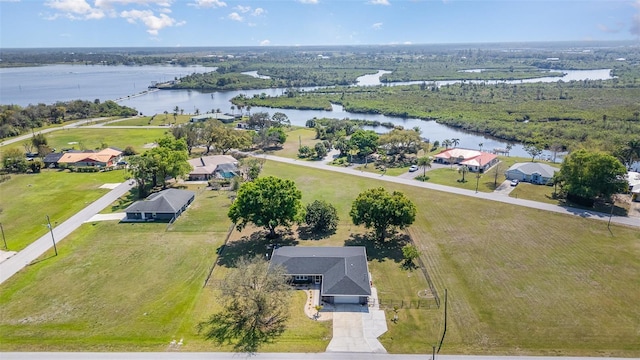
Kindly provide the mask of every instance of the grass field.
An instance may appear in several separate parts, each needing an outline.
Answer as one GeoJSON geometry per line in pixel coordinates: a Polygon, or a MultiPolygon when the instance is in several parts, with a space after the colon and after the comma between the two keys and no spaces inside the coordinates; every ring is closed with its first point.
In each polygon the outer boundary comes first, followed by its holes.
{"type": "Polygon", "coordinates": [[[308,146],[312,148],[320,141],[315,138],[315,130],[313,129],[297,127],[292,127],[286,132],[287,138],[281,149],[269,153],[276,156],[280,156],[289,158],[298,159],[298,150],[302,144],[302,146],[308,146]]]}
{"type": "Polygon", "coordinates": [[[175,120],[172,113],[165,116],[165,114],[158,114],[152,117],[148,116],[138,117],[121,121],[114,122],[104,125],[107,126],[162,126],[172,124],[183,124],[188,122],[193,115],[178,115],[175,120]]]}
{"type": "MultiPolygon", "coordinates": [[[[640,309],[635,304],[640,295],[640,232],[634,229],[616,226],[609,234],[606,223],[408,187],[385,184],[386,188],[401,190],[417,203],[418,216],[409,233],[422,253],[422,257],[441,296],[448,288],[450,305],[448,334],[442,351],[449,353],[499,353],[639,356],[640,344],[636,342],[640,321],[640,309]]],[[[323,174],[307,169],[297,169],[271,162],[265,169],[266,173],[294,179],[302,191],[305,203],[319,197],[336,204],[342,220],[346,219],[350,204],[359,191],[382,183],[336,174],[323,174]]],[[[399,324],[389,323],[390,331],[381,337],[383,343],[390,352],[429,352],[442,332],[442,310],[413,310],[399,310],[399,324]]],[[[426,288],[416,271],[409,273],[400,269],[399,248],[379,249],[368,247],[368,255],[378,254],[369,264],[382,298],[417,300],[417,292],[426,288]]],[[[354,245],[363,231],[351,225],[350,236],[344,240],[354,245]]]]}
{"type": "MultiPolygon", "coordinates": [[[[406,302],[419,300],[418,293],[428,287],[420,270],[402,270],[400,243],[390,241],[376,245],[367,240],[367,230],[352,225],[347,212],[358,193],[376,185],[402,191],[418,205],[417,221],[398,240],[413,239],[440,296],[448,289],[449,321],[442,353],[639,356],[640,308],[636,305],[640,295],[640,233],[636,229],[611,225],[611,233],[604,222],[563,215],[350,176],[267,161],[263,174],[296,180],[305,204],[319,198],[335,204],[341,221],[337,234],[320,239],[299,237],[295,228],[284,237],[299,246],[366,245],[374,283],[383,301],[406,302]]],[[[215,280],[223,277],[231,263],[225,260],[215,270],[212,285],[201,288],[214,256],[230,225],[225,215],[230,201],[224,193],[209,191],[200,194],[190,209],[166,231],[166,224],[87,224],[60,245],[61,256],[35,264],[0,286],[0,330],[3,335],[0,350],[167,350],[170,340],[185,338],[184,351],[221,350],[195,334],[194,325],[218,308],[215,299],[215,280]]],[[[398,324],[388,321],[389,331],[380,339],[390,353],[429,353],[442,334],[443,308],[398,309],[398,324]]],[[[291,328],[274,344],[264,348],[268,351],[322,351],[330,335],[329,325],[304,320],[300,307],[293,306],[291,328]]],[[[233,233],[230,249],[237,254],[260,250],[266,243],[251,229],[233,233]]],[[[391,320],[394,310],[388,310],[387,318],[391,320]]]]}
{"type": "Polygon", "coordinates": [[[11,179],[0,184],[0,221],[3,226],[9,250],[16,251],[21,250],[47,232],[46,221],[46,214],[50,217],[52,225],[61,223],[89,204],[108,192],[108,190],[98,188],[105,183],[116,183],[124,181],[124,171],[116,171],[97,173],[72,173],[55,170],[45,170],[39,174],[11,174],[11,179]]]}
{"type": "MultiPolygon", "coordinates": [[[[167,130],[163,129],[114,129],[105,126],[104,128],[96,129],[75,128],[57,131],[51,133],[45,134],[49,145],[59,151],[66,148],[85,149],[92,149],[101,148],[102,144],[123,149],[130,145],[133,146],[136,151],[141,152],[145,144],[154,142],[163,137],[167,130]]],[[[21,144],[17,143],[13,146],[22,148],[21,144]]]]}

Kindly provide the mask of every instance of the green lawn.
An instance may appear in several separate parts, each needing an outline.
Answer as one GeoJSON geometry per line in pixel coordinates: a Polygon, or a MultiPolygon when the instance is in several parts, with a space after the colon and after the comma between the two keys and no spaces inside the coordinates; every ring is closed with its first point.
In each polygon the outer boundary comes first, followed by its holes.
{"type": "Polygon", "coordinates": [[[148,116],[139,117],[107,124],[104,126],[161,126],[173,124],[183,124],[188,122],[193,115],[178,115],[174,120],[173,114],[157,114],[152,117],[148,116]]]}
{"type": "Polygon", "coordinates": [[[308,146],[312,148],[321,140],[315,139],[315,131],[314,129],[299,127],[291,127],[286,133],[287,137],[286,141],[283,145],[282,148],[269,153],[273,155],[296,159],[299,159],[298,154],[298,149],[302,146],[308,146]]]}
{"type": "MultiPolygon", "coordinates": [[[[61,351],[167,351],[171,340],[184,339],[183,351],[230,351],[230,346],[217,347],[197,333],[197,324],[219,309],[214,281],[208,286],[202,287],[231,224],[225,215],[230,203],[226,193],[194,189],[198,193],[193,205],[173,224],[97,222],[84,225],[58,245],[59,257],[50,257],[52,253],[43,254],[43,260],[27,268],[0,286],[0,331],[3,335],[0,350],[61,351]]],[[[323,351],[330,340],[331,324],[315,322],[304,315],[303,310],[306,298],[302,292],[296,292],[292,302],[292,316],[287,330],[277,343],[265,347],[265,351],[278,351],[284,346],[292,351],[323,351]]],[[[217,267],[214,278],[223,276],[225,268],[217,267]]]]}
{"type": "MultiPolygon", "coordinates": [[[[640,298],[640,233],[635,229],[617,226],[609,233],[606,223],[421,189],[378,182],[335,173],[330,174],[269,162],[264,173],[294,179],[302,191],[305,203],[319,197],[337,205],[342,226],[348,226],[350,235],[344,238],[349,244],[357,244],[364,230],[348,224],[348,208],[359,192],[369,187],[384,186],[390,190],[401,190],[417,203],[418,216],[409,233],[421,251],[423,259],[442,299],[445,287],[449,293],[450,308],[447,337],[442,351],[446,353],[469,353],[500,354],[504,353],[633,356],[640,356],[640,344],[636,341],[640,312],[635,299],[640,298]]],[[[390,331],[382,336],[382,343],[393,353],[416,352],[430,353],[432,345],[438,341],[442,330],[442,309],[399,309],[399,323],[389,322],[390,331]]],[[[368,247],[368,255],[378,254],[369,264],[382,299],[413,301],[418,300],[417,292],[426,288],[419,271],[409,272],[401,270],[398,247],[368,247]]]]}
{"type": "Polygon", "coordinates": [[[167,130],[163,129],[115,129],[105,126],[104,128],[94,129],[75,128],[66,130],[62,130],[46,134],[49,145],[59,151],[66,148],[85,149],[92,149],[101,148],[102,144],[123,149],[129,146],[133,146],[136,151],[140,152],[144,151],[143,145],[151,143],[163,137],[167,130]]]}
{"type": "Polygon", "coordinates": [[[104,183],[118,183],[124,181],[124,171],[116,171],[96,173],[73,173],[54,170],[45,170],[39,174],[11,174],[11,179],[0,184],[0,221],[3,226],[8,247],[14,252],[22,249],[47,232],[46,221],[46,215],[49,215],[52,225],[61,223],[95,200],[106,194],[110,190],[98,188],[104,183]]]}
{"type": "MultiPolygon", "coordinates": [[[[640,344],[637,339],[640,310],[637,305],[640,294],[640,231],[612,224],[610,233],[604,222],[492,202],[268,161],[262,174],[294,179],[302,192],[304,204],[320,198],[335,204],[341,221],[336,235],[317,239],[300,237],[295,226],[283,239],[301,246],[366,245],[371,273],[383,303],[415,304],[421,297],[417,295],[428,287],[421,270],[402,270],[400,244],[390,240],[377,245],[367,240],[367,230],[351,225],[348,214],[351,203],[362,190],[377,186],[403,191],[418,207],[417,220],[399,240],[413,239],[442,301],[448,288],[449,319],[442,353],[515,354],[640,357],[640,344]]],[[[215,283],[227,272],[231,255],[263,251],[266,242],[254,228],[233,234],[221,263],[213,273],[213,282],[203,289],[202,284],[230,224],[226,217],[229,201],[226,194],[195,189],[200,192],[191,208],[170,228],[165,224],[87,224],[60,245],[60,257],[47,259],[22,271],[0,287],[0,330],[3,335],[0,350],[168,350],[169,340],[184,338],[184,351],[227,351],[203,340],[194,330],[196,324],[217,309],[215,283]]],[[[424,307],[398,308],[398,323],[388,322],[389,330],[380,340],[391,353],[429,353],[442,334],[443,308],[424,307]]],[[[289,330],[266,351],[322,351],[330,338],[330,326],[305,319],[301,312],[302,304],[293,305],[289,330]]],[[[394,310],[388,310],[389,321],[394,310]]]]}
{"type": "Polygon", "coordinates": [[[530,200],[547,203],[554,204],[560,204],[559,200],[553,198],[554,188],[555,187],[551,186],[539,185],[521,182],[510,192],[509,196],[512,197],[530,200]]]}

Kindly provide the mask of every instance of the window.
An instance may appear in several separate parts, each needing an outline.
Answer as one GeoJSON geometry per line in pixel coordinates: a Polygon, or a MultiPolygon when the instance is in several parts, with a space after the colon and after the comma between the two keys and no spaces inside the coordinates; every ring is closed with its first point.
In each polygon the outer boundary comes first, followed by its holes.
{"type": "Polygon", "coordinates": [[[308,280],[308,277],[303,275],[295,275],[294,278],[296,281],[304,281],[308,280]]]}

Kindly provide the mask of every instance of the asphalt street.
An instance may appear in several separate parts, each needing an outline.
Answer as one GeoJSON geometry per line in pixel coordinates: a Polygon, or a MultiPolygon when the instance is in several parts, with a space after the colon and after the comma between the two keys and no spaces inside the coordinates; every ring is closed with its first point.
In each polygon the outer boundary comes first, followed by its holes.
{"type": "MultiPolygon", "coordinates": [[[[589,210],[585,210],[522,199],[515,198],[499,193],[493,193],[479,192],[420,181],[408,178],[382,175],[378,173],[374,173],[366,172],[351,168],[330,165],[324,162],[319,162],[300,160],[268,155],[254,155],[269,160],[314,168],[375,179],[388,182],[418,187],[465,196],[505,203],[542,210],[600,220],[605,222],[609,222],[609,214],[600,213],[589,210]]],[[[636,227],[640,227],[640,218],[615,216],[611,216],[611,223],[636,227]]]]}

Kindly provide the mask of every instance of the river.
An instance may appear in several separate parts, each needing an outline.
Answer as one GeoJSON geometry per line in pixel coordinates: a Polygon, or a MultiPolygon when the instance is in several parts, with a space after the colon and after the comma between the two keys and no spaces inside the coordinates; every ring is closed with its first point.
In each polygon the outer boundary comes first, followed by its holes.
{"type": "MultiPolygon", "coordinates": [[[[25,106],[29,104],[44,103],[48,104],[56,102],[76,99],[95,100],[117,100],[121,104],[135,108],[145,115],[172,111],[177,106],[187,113],[220,111],[231,112],[231,99],[241,93],[249,97],[263,93],[272,96],[282,95],[286,88],[232,91],[203,92],[192,90],[167,90],[148,92],[147,88],[153,81],[162,82],[196,72],[212,71],[213,69],[200,66],[185,67],[173,66],[112,66],[90,65],[50,65],[38,67],[12,68],[0,68],[0,103],[25,106]]],[[[459,147],[477,149],[482,145],[483,149],[489,151],[495,148],[505,148],[508,143],[490,137],[466,132],[430,121],[413,118],[402,118],[371,114],[360,114],[345,112],[342,106],[334,105],[331,111],[276,109],[257,107],[252,107],[251,112],[265,111],[272,114],[277,111],[285,113],[293,125],[304,126],[307,120],[316,117],[344,118],[374,120],[382,122],[389,122],[409,128],[420,127],[423,136],[431,141],[442,141],[446,139],[459,139],[459,147]]],[[[555,77],[513,81],[513,83],[530,82],[548,82],[590,79],[594,80],[610,78],[609,70],[584,70],[582,71],[562,71],[566,74],[563,78],[555,77]]],[[[367,86],[380,85],[379,77],[388,71],[381,70],[376,74],[365,75],[358,79],[358,84],[367,86]]],[[[519,156],[528,156],[520,144],[514,144],[510,155],[519,156]]],[[[439,86],[460,82],[458,81],[438,81],[439,86]]],[[[387,128],[379,127],[375,131],[386,132],[387,128]]],[[[543,157],[548,157],[552,154],[544,152],[543,157]]],[[[397,85],[409,84],[405,82],[392,84],[397,85]]],[[[251,72],[252,77],[258,74],[251,72]]]]}

